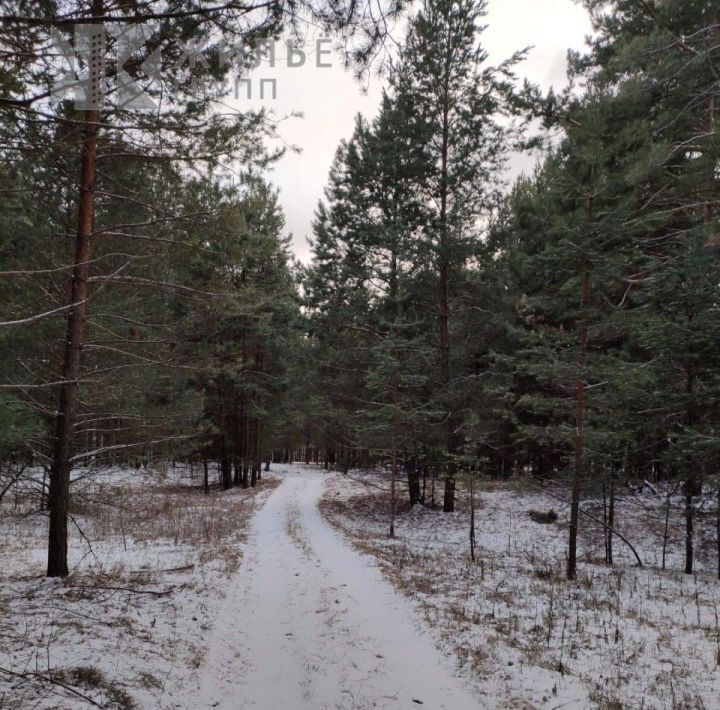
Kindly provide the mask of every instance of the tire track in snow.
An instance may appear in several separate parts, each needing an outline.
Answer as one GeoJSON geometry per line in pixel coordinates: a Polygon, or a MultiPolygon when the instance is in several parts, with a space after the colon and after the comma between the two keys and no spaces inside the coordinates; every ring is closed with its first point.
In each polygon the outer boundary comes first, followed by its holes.
{"type": "Polygon", "coordinates": [[[285,468],[285,479],[254,518],[247,552],[215,622],[204,664],[199,671],[199,688],[185,707],[236,710],[402,710],[424,706],[433,710],[476,710],[482,706],[455,676],[449,662],[436,648],[431,638],[419,630],[408,604],[386,582],[373,562],[349,548],[321,518],[317,506],[324,484],[324,474],[316,469],[294,466],[285,468]]]}

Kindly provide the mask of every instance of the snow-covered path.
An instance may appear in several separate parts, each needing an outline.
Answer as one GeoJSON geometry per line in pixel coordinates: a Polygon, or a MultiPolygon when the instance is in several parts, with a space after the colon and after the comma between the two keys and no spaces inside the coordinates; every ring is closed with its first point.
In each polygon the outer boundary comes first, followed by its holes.
{"type": "Polygon", "coordinates": [[[368,559],[350,549],[320,517],[317,506],[325,482],[323,473],[308,466],[284,467],[285,480],[255,517],[245,558],[219,613],[205,661],[199,672],[201,683],[191,707],[246,710],[403,709],[423,706],[435,710],[478,710],[480,704],[454,675],[450,664],[435,647],[432,639],[418,629],[406,601],[398,596],[368,559]]]}

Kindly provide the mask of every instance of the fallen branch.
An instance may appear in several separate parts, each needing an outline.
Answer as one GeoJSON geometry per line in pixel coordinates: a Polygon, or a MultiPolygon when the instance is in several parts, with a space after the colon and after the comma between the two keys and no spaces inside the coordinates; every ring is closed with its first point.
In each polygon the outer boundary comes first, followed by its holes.
{"type": "Polygon", "coordinates": [[[141,575],[146,574],[153,574],[162,572],[169,573],[187,571],[191,570],[195,568],[195,564],[191,564],[172,568],[151,569],[143,570],[134,570],[129,572],[129,574],[141,575]]]}
{"type": "MultiPolygon", "coordinates": [[[[627,545],[632,552],[636,559],[639,567],[643,567],[643,564],[635,548],[622,533],[599,518],[587,512],[580,507],[579,512],[586,517],[601,525],[605,530],[613,533],[627,545]]],[[[559,495],[553,493],[531,481],[527,481],[532,485],[545,494],[569,506],[570,502],[559,495]]]]}
{"type": "Polygon", "coordinates": [[[103,706],[91,698],[72,687],[50,676],[34,672],[27,672],[21,673],[0,667],[0,672],[12,677],[20,678],[26,680],[31,678],[35,678],[60,687],[96,707],[102,708],[103,706]]]}
{"type": "Polygon", "coordinates": [[[172,587],[165,590],[136,589],[128,587],[114,586],[86,585],[77,585],[73,588],[107,591],[123,591],[136,594],[146,594],[159,597],[166,596],[186,586],[185,584],[172,587]]]}

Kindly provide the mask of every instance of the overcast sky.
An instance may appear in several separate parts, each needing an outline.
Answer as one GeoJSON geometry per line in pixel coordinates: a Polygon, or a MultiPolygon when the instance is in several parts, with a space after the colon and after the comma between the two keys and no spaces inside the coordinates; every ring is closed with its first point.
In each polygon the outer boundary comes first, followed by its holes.
{"type": "MultiPolygon", "coordinates": [[[[299,155],[289,151],[271,171],[270,180],[280,189],[280,198],[287,220],[287,231],[293,234],[293,249],[298,258],[307,261],[310,253],[307,240],[315,207],[322,194],[338,142],[352,134],[355,115],[359,112],[369,117],[375,116],[384,81],[381,77],[371,77],[361,85],[343,68],[341,58],[332,54],[320,58],[320,62],[333,64],[330,68],[318,67],[314,53],[316,37],[309,35],[306,44],[307,60],[302,67],[288,68],[284,50],[279,48],[275,69],[263,64],[255,73],[251,81],[251,101],[246,99],[247,85],[238,85],[239,98],[230,102],[237,106],[263,106],[272,110],[277,119],[299,111],[304,118],[287,118],[279,123],[278,130],[284,141],[301,149],[299,155]],[[259,97],[261,78],[276,78],[277,94],[273,100],[267,84],[264,100],[259,97]]],[[[533,48],[518,73],[546,88],[563,86],[566,82],[566,53],[569,48],[581,49],[590,28],[586,11],[571,0],[489,0],[488,28],[481,39],[495,63],[531,44],[533,48]]],[[[533,165],[533,158],[519,156],[513,159],[513,173],[533,165]]]]}

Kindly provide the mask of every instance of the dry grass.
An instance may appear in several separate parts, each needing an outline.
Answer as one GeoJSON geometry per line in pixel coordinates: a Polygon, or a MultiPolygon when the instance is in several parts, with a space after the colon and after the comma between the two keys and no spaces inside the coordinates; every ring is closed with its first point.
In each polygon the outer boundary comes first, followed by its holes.
{"type": "Polygon", "coordinates": [[[249,522],[255,509],[281,479],[265,477],[254,489],[204,493],[196,480],[183,475],[131,474],[121,471],[117,477],[104,475],[78,484],[72,506],[70,575],[62,581],[43,578],[47,518],[33,511],[36,502],[29,496],[0,510],[0,567],[8,573],[0,585],[0,709],[92,707],[92,702],[116,710],[158,706],[176,672],[181,678],[199,667],[204,654],[203,641],[226,589],[228,576],[235,572],[241,560],[249,522]]]}
{"type": "MultiPolygon", "coordinates": [[[[601,563],[602,536],[586,525],[581,546],[583,557],[577,581],[566,581],[564,550],[567,530],[562,511],[557,522],[538,496],[524,495],[514,485],[506,492],[496,483],[484,485],[491,495],[479,496],[477,518],[478,562],[469,559],[467,500],[460,497],[460,511],[453,514],[403,508],[398,512],[398,538],[388,538],[389,494],[338,476],[329,486],[320,507],[323,513],[360,550],[375,557],[389,580],[412,599],[481,691],[494,698],[492,707],[523,708],[548,707],[663,710],[714,707],[720,682],[720,586],[708,575],[689,576],[647,568],[639,570],[627,562],[610,568],[601,563]],[[501,492],[504,509],[494,508],[492,494],[501,492]],[[537,522],[528,511],[540,511],[537,522]]],[[[622,521],[636,540],[648,536],[641,517],[622,521]]]]}
{"type": "Polygon", "coordinates": [[[208,496],[197,486],[165,483],[145,489],[127,485],[120,486],[106,485],[92,495],[74,498],[72,513],[82,518],[94,539],[126,538],[130,536],[137,543],[169,539],[175,544],[203,546],[233,539],[244,530],[244,524],[254,508],[254,499],[257,494],[279,485],[280,479],[271,478],[260,481],[256,487],[245,491],[221,492],[213,489],[208,496]]]}

